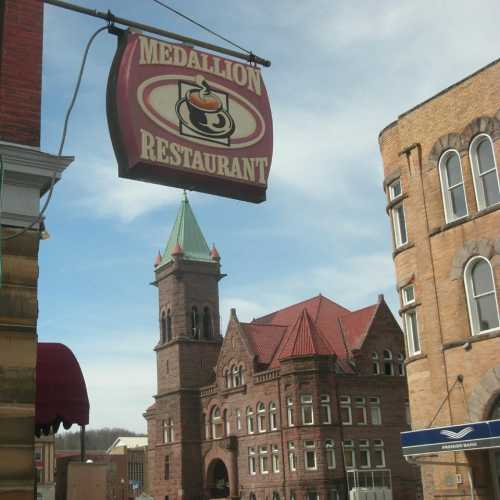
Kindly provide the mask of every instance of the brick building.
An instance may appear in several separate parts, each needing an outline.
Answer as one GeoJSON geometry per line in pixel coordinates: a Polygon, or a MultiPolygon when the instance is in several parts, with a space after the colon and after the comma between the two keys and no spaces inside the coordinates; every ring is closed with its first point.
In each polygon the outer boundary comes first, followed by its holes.
{"type": "Polygon", "coordinates": [[[150,491],[157,500],[220,498],[321,500],[346,498],[346,490],[364,486],[392,492],[394,498],[416,499],[417,469],[404,462],[399,445],[399,432],[408,429],[407,394],[401,331],[381,295],[377,303],[353,312],[320,295],[247,323],[240,322],[233,309],[225,337],[220,334],[218,284],[222,276],[218,251],[208,247],[186,198],[184,198],[164,253],[157,258],[154,283],[159,289],[160,336],[155,349],[157,356],[157,392],[154,403],[147,411],[150,491]]]}
{"type": "MultiPolygon", "coordinates": [[[[436,428],[456,426],[438,431],[442,440],[454,440],[453,449],[484,447],[480,440],[466,444],[464,435],[496,424],[484,422],[500,419],[500,329],[498,299],[500,280],[500,197],[497,165],[500,159],[500,62],[496,61],[403,114],[380,133],[380,143],[385,175],[384,187],[388,201],[387,210],[392,222],[394,239],[394,259],[401,302],[401,313],[405,324],[407,357],[406,366],[409,387],[412,427],[433,436],[436,428]]],[[[500,499],[500,453],[493,448],[466,452],[438,452],[431,456],[408,459],[424,462],[422,470],[425,498],[449,498],[500,499]]],[[[500,447],[498,435],[489,441],[500,447]]]]}

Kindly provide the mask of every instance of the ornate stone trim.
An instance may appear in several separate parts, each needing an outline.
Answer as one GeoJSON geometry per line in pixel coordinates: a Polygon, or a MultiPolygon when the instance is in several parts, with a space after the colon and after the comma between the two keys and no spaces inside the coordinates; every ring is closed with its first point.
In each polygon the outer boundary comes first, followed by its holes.
{"type": "Polygon", "coordinates": [[[500,394],[500,364],[490,369],[485,373],[468,398],[468,408],[471,421],[479,421],[487,419],[491,408],[496,399],[500,394]]]}
{"type": "Polygon", "coordinates": [[[490,260],[494,268],[498,263],[498,259],[493,257],[496,255],[500,255],[500,238],[496,240],[488,240],[484,239],[480,240],[471,240],[466,242],[464,246],[457,251],[453,259],[452,268],[450,272],[450,278],[452,281],[457,280],[462,278],[465,265],[473,256],[482,256],[490,260]]]}
{"type": "Polygon", "coordinates": [[[449,149],[455,149],[462,155],[467,152],[471,142],[475,136],[481,133],[489,134],[494,142],[500,138],[500,110],[498,110],[494,117],[485,116],[479,117],[470,122],[460,133],[450,133],[440,137],[434,144],[428,156],[428,170],[438,166],[439,159],[444,152],[449,149]]]}

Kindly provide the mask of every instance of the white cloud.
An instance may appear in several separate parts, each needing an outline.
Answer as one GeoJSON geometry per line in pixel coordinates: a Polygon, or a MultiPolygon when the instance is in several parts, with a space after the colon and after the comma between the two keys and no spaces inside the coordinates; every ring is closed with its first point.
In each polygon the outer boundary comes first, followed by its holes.
{"type": "Polygon", "coordinates": [[[77,182],[82,190],[80,197],[76,203],[81,207],[100,217],[117,217],[123,222],[127,223],[138,217],[165,206],[179,203],[181,193],[177,189],[126,179],[118,178],[118,168],[114,160],[101,160],[85,164],[85,160],[80,160],[79,173],[77,182]],[[87,182],[90,178],[94,182],[87,182]]]}

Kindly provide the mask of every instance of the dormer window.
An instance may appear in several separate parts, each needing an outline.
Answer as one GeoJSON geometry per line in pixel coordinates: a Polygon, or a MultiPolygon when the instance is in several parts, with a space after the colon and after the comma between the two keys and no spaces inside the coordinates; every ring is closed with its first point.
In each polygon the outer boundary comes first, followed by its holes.
{"type": "Polygon", "coordinates": [[[384,365],[384,374],[387,375],[394,375],[393,356],[391,351],[387,349],[383,351],[384,365]]]}

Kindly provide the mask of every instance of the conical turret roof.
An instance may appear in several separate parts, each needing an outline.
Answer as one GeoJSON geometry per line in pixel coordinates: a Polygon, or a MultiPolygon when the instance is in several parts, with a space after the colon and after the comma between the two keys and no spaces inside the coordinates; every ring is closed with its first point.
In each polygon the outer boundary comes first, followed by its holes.
{"type": "Polygon", "coordinates": [[[182,248],[182,258],[186,260],[203,261],[212,262],[209,247],[197,222],[188,200],[186,193],[184,192],[182,201],[172,230],[162,257],[161,265],[173,260],[172,253],[179,255],[176,249],[182,248]]]}

